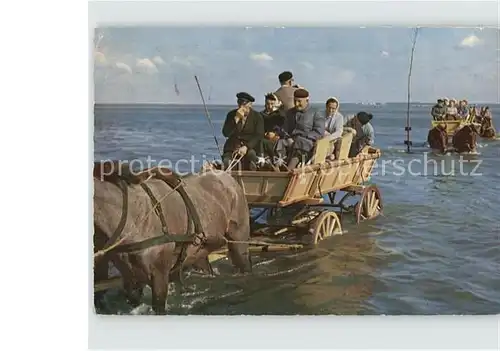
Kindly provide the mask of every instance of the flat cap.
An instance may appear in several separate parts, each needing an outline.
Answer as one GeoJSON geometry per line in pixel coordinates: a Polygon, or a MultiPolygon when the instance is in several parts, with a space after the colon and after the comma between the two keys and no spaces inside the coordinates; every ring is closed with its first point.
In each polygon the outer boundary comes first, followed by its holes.
{"type": "Polygon", "coordinates": [[[236,94],[237,99],[242,100],[249,102],[254,102],[255,100],[255,98],[249,94],[245,92],[238,92],[240,93],[236,94]]]}
{"type": "Polygon", "coordinates": [[[280,82],[285,82],[293,78],[293,76],[292,72],[288,71],[284,71],[278,75],[278,78],[280,82]]]}
{"type": "Polygon", "coordinates": [[[305,98],[309,97],[309,93],[306,89],[300,88],[296,90],[295,89],[294,96],[296,98],[305,98]]]}
{"type": "Polygon", "coordinates": [[[444,100],[440,98],[441,99],[437,99],[437,102],[444,102],[444,100]]]}

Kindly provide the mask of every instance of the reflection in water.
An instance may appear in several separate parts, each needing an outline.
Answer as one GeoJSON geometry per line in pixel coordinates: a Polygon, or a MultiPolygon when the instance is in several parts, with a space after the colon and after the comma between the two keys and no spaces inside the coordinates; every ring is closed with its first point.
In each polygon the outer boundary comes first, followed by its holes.
{"type": "MultiPolygon", "coordinates": [[[[195,283],[198,289],[204,289],[204,301],[186,311],[185,307],[191,303],[184,299],[182,304],[184,309],[173,308],[170,313],[189,314],[278,315],[355,314],[366,313],[365,301],[371,296],[375,285],[373,274],[381,262],[381,250],[376,248],[374,238],[361,232],[363,226],[369,232],[368,225],[362,225],[359,229],[324,241],[316,248],[297,253],[255,257],[254,273],[245,277],[237,277],[224,275],[213,280],[209,289],[205,291],[204,286],[199,280],[195,283]],[[217,296],[216,292],[223,288],[226,296],[217,296]],[[227,307],[221,309],[222,304],[227,307]]],[[[227,267],[226,262],[217,268],[227,267]]]]}
{"type": "Polygon", "coordinates": [[[377,261],[375,258],[377,249],[374,244],[374,238],[354,232],[322,242],[317,249],[312,250],[308,256],[312,263],[307,270],[298,276],[298,283],[293,294],[295,303],[299,306],[304,315],[306,310],[308,314],[343,314],[350,315],[360,313],[363,309],[363,302],[372,294],[374,286],[374,279],[372,274],[376,268],[377,261]]]}

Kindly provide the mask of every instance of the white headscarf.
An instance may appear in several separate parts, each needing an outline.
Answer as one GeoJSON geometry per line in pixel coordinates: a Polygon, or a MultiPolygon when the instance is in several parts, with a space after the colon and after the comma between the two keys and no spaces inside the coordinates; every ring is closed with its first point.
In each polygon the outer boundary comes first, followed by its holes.
{"type": "Polygon", "coordinates": [[[264,96],[266,97],[270,95],[272,95],[274,98],[274,103],[272,112],[277,110],[281,107],[282,103],[278,98],[273,92],[269,92],[271,93],[268,93],[264,96]]]}
{"type": "Polygon", "coordinates": [[[330,97],[326,100],[329,101],[327,100],[333,99],[336,103],[337,101],[337,111],[336,111],[337,113],[340,107],[340,103],[338,98],[334,97],[330,97]]]}

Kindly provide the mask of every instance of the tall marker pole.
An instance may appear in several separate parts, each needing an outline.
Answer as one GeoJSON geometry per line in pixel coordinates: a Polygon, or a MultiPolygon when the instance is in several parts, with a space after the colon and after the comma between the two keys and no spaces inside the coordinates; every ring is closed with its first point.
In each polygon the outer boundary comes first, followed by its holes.
{"type": "Polygon", "coordinates": [[[411,52],[409,69],[408,78],[408,84],[407,107],[407,115],[405,131],[406,131],[406,137],[405,144],[407,147],[407,152],[410,153],[412,144],[410,137],[411,126],[410,121],[410,111],[411,89],[411,78],[413,62],[415,48],[418,34],[419,28],[415,28],[411,52]]]}

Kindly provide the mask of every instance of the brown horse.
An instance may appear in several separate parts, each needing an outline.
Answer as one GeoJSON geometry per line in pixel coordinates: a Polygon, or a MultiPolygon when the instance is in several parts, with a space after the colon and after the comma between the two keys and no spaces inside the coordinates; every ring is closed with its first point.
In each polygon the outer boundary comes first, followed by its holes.
{"type": "Polygon", "coordinates": [[[427,140],[430,148],[436,151],[441,153],[445,153],[447,146],[447,142],[448,138],[446,130],[446,126],[443,124],[439,124],[430,130],[429,129],[427,140]]]}
{"type": "Polygon", "coordinates": [[[464,125],[455,131],[452,141],[453,146],[457,153],[461,153],[476,152],[477,148],[477,142],[476,140],[479,133],[479,124],[472,123],[464,125]]]}
{"type": "Polygon", "coordinates": [[[94,262],[94,282],[108,278],[108,261],[111,261],[121,274],[127,296],[133,305],[139,305],[143,287],[149,285],[152,291],[152,306],[155,314],[165,314],[169,280],[181,279],[183,268],[195,267],[211,273],[211,268],[208,259],[209,253],[222,247],[227,244],[229,257],[233,265],[241,272],[251,271],[251,265],[247,242],[250,236],[250,215],[245,195],[240,185],[228,173],[207,171],[199,175],[190,175],[181,178],[165,168],[153,168],[131,176],[130,170],[124,171],[122,167],[117,167],[120,171],[109,171],[98,162],[94,167],[94,243],[95,247],[94,262]]]}
{"type": "Polygon", "coordinates": [[[486,115],[482,118],[481,122],[480,133],[479,133],[482,138],[486,138],[490,139],[496,137],[496,131],[494,127],[493,128],[492,120],[491,116],[487,115],[486,115]]]}

